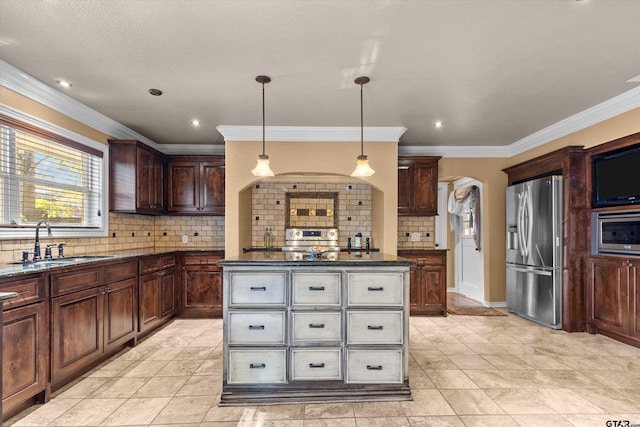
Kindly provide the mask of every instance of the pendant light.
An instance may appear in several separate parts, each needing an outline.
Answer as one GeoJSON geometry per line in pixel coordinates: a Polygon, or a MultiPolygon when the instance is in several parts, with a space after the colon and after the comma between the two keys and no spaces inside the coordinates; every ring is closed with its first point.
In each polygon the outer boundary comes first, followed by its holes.
{"type": "Polygon", "coordinates": [[[259,75],[254,79],[258,82],[262,84],[262,154],[258,155],[257,163],[256,167],[251,171],[254,176],[265,177],[270,176],[274,176],[274,173],[271,169],[269,165],[269,156],[265,154],[265,108],[264,85],[265,83],[269,83],[271,81],[270,77],[263,75],[259,75]]]}
{"type": "Polygon", "coordinates": [[[357,158],[356,167],[351,176],[354,177],[365,177],[372,176],[375,172],[369,164],[369,161],[367,157],[364,153],[363,146],[364,145],[363,140],[364,140],[363,135],[363,85],[369,82],[370,80],[367,76],[363,76],[355,78],[354,82],[360,86],[360,93],[361,127],[361,154],[357,158]]]}

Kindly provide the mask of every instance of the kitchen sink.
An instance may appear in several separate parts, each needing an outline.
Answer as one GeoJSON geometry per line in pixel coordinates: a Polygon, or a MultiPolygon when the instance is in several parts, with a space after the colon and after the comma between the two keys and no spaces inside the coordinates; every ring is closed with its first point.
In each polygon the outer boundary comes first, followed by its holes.
{"type": "Polygon", "coordinates": [[[68,265],[77,263],[85,261],[109,259],[113,257],[113,255],[83,255],[81,256],[73,256],[61,258],[43,259],[36,261],[29,260],[27,261],[20,261],[10,262],[7,264],[28,266],[39,267],[50,267],[60,265],[68,265]]]}

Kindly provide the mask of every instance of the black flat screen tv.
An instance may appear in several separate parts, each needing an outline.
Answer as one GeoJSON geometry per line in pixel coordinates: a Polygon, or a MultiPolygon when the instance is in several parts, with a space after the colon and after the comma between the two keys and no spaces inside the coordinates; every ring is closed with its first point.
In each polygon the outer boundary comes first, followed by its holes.
{"type": "Polygon", "coordinates": [[[640,144],[622,149],[592,157],[592,176],[593,180],[592,207],[616,206],[640,204],[640,144]]]}

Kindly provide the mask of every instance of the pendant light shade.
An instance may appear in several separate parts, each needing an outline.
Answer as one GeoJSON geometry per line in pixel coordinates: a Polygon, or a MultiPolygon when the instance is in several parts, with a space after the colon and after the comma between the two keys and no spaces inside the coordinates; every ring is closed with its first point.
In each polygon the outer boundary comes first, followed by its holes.
{"type": "Polygon", "coordinates": [[[363,132],[363,85],[369,82],[370,80],[367,76],[363,76],[355,78],[354,82],[360,86],[360,94],[361,126],[361,154],[357,158],[356,166],[355,170],[351,174],[352,177],[365,177],[372,176],[375,172],[369,164],[368,157],[364,153],[363,147],[364,143],[363,132]]]}
{"type": "Polygon", "coordinates": [[[258,157],[256,167],[250,172],[255,176],[263,177],[274,176],[274,174],[270,167],[269,162],[269,156],[265,152],[265,107],[264,84],[271,81],[270,77],[264,75],[260,75],[256,77],[256,81],[262,84],[262,153],[258,157]]]}

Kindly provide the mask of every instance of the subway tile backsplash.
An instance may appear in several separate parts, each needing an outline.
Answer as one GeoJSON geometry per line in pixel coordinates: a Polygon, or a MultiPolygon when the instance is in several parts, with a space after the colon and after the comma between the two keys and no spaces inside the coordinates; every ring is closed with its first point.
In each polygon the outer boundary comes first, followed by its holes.
{"type": "MultiPolygon", "coordinates": [[[[109,232],[107,237],[99,238],[87,238],[71,239],[57,238],[54,231],[53,238],[46,237],[46,233],[41,233],[41,247],[50,244],[67,243],[64,249],[65,256],[69,256],[122,251],[141,251],[162,248],[174,249],[189,248],[224,248],[224,216],[205,216],[201,217],[179,216],[161,216],[157,217],[131,214],[121,214],[109,213],[109,232]],[[183,236],[187,236],[187,243],[182,243],[183,236]]],[[[22,251],[33,251],[33,239],[0,241],[0,262],[16,261],[21,259],[22,251]]],[[[57,249],[53,247],[53,257],[57,256],[57,249]]]]}
{"type": "MultiPolygon", "coordinates": [[[[338,227],[340,235],[340,245],[346,248],[348,236],[354,237],[357,232],[362,232],[363,238],[370,237],[371,231],[372,189],[368,184],[357,181],[346,180],[342,182],[325,182],[319,183],[263,181],[252,187],[252,217],[253,221],[252,236],[252,247],[262,247],[265,228],[271,228],[273,233],[273,247],[281,247],[286,243],[284,234],[285,226],[286,193],[305,193],[310,192],[327,193],[338,193],[338,227]]],[[[309,223],[309,229],[319,225],[318,218],[306,217],[314,221],[309,223]]],[[[303,221],[296,224],[304,225],[303,221]]]]}

